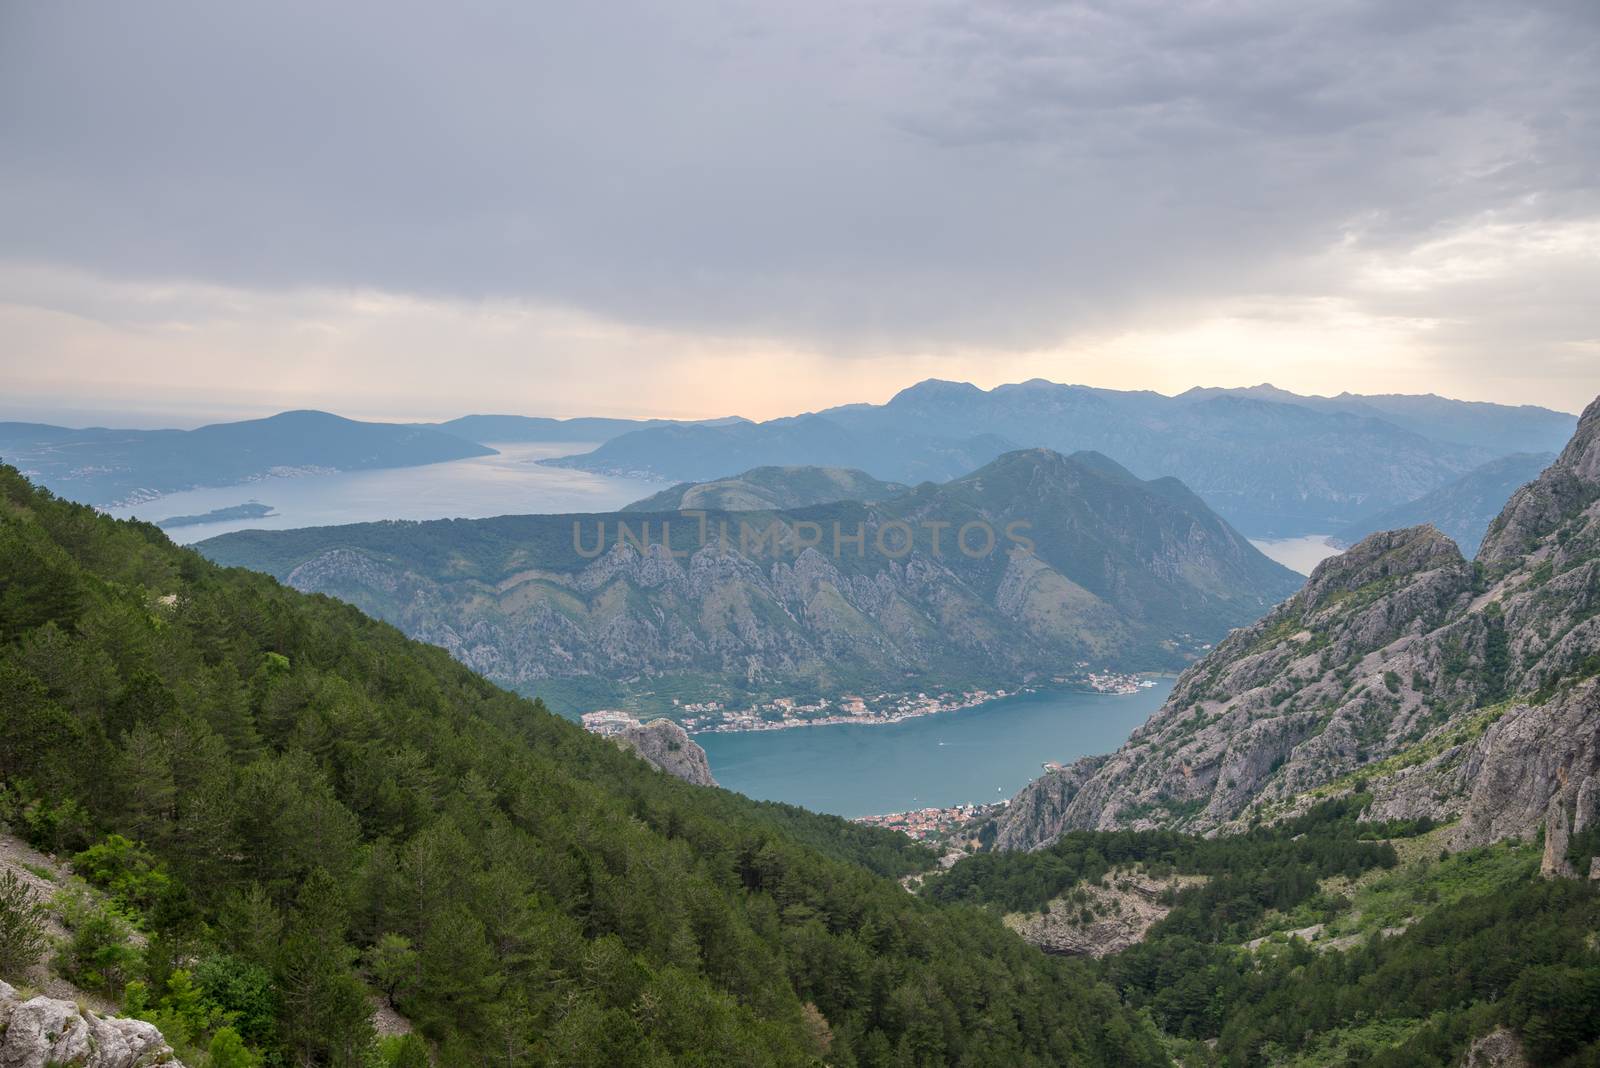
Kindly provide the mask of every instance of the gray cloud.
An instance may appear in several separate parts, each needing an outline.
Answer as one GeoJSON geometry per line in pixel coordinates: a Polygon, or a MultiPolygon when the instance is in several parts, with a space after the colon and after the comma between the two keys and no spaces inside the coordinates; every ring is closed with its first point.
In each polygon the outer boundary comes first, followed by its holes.
{"type": "MultiPolygon", "coordinates": [[[[879,0],[790,4],[637,2],[612,4],[194,3],[7,5],[0,15],[0,244],[11,259],[128,278],[193,277],[246,288],[361,287],[450,299],[519,298],[574,307],[616,321],[694,331],[763,334],[839,352],[945,346],[1032,347],[1245,293],[1368,299],[1348,274],[1354,255],[1390,256],[1484,222],[1554,225],[1600,217],[1600,10],[1589,0],[1543,3],[1346,0],[1179,5],[1151,0],[879,0]]],[[[1448,287],[1404,300],[1406,315],[1472,317],[1448,287]]],[[[1506,310],[1511,334],[1537,293],[1506,310]]],[[[1577,338],[1600,334],[1579,312],[1577,338]]]]}

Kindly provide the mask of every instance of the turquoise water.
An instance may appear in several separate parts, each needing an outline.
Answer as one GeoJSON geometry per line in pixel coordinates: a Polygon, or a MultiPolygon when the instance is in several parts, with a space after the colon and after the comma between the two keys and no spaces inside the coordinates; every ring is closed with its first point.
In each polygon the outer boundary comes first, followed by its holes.
{"type": "Polygon", "coordinates": [[[1007,798],[1041,773],[1044,760],[1065,763],[1080,756],[1111,752],[1157,709],[1171,689],[1173,680],[1159,679],[1156,686],[1133,695],[1108,695],[1071,691],[1049,691],[1004,698],[961,711],[926,716],[888,725],[839,725],[759,732],[699,734],[696,739],[707,751],[712,772],[722,786],[755,798],[788,802],[848,817],[970,802],[986,803],[1007,798]]]}

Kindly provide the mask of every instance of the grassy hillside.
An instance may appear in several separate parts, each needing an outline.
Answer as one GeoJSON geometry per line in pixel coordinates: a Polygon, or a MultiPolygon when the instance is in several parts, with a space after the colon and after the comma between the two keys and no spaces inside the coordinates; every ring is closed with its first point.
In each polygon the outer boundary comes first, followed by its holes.
{"type": "MultiPolygon", "coordinates": [[[[373,995],[381,988],[445,1064],[667,1065],[1136,1064],[1162,1060],[1151,1028],[1078,966],[1043,957],[977,910],[942,907],[910,896],[891,878],[931,859],[904,838],[674,780],[344,604],[288,590],[264,575],[216,567],[144,524],[117,522],[33,488],[11,468],[0,469],[0,821],[42,849],[66,856],[117,905],[79,907],[57,968],[158,1022],[182,1048],[202,1048],[225,1026],[271,1064],[371,1064],[373,995]]],[[[416,1040],[386,1047],[390,1063],[419,1064],[416,1040]]]]}

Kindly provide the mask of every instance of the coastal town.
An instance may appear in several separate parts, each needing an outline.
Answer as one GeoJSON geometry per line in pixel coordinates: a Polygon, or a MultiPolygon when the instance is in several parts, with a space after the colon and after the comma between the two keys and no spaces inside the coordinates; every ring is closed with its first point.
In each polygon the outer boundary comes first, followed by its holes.
{"type": "MultiPolygon", "coordinates": [[[[941,712],[960,710],[1023,691],[975,689],[958,694],[881,694],[870,697],[849,694],[835,701],[823,697],[809,703],[792,698],[777,698],[740,709],[730,708],[717,701],[682,703],[674,700],[674,717],[690,734],[705,733],[778,730],[797,727],[848,724],[887,724],[941,712]]],[[[582,723],[592,733],[613,734],[639,724],[638,718],[625,710],[605,709],[582,714],[582,723]]]]}
{"type": "Polygon", "coordinates": [[[901,832],[916,840],[965,853],[975,851],[980,847],[979,830],[1007,805],[1008,800],[984,804],[965,803],[946,807],[930,807],[903,812],[858,817],[852,822],[901,832]]]}
{"type": "MultiPolygon", "coordinates": [[[[934,714],[971,708],[995,700],[1038,690],[1033,686],[1008,688],[913,693],[845,694],[836,699],[779,697],[737,708],[715,700],[686,702],[673,698],[671,716],[691,734],[780,730],[808,726],[847,725],[886,725],[934,714]]],[[[1153,679],[1135,674],[1080,670],[1049,680],[1057,686],[1111,695],[1130,695],[1155,686],[1153,679]]],[[[640,723],[635,714],[615,708],[582,713],[582,722],[592,733],[613,734],[640,723]]]]}
{"type": "Polygon", "coordinates": [[[797,727],[848,724],[887,724],[932,714],[969,708],[1020,692],[1016,689],[972,689],[960,693],[944,692],[932,695],[922,692],[911,694],[843,695],[835,701],[825,697],[808,702],[786,697],[777,698],[740,709],[729,708],[715,701],[679,705],[682,714],[675,716],[690,733],[772,730],[797,727]]]}
{"type": "Polygon", "coordinates": [[[1153,680],[1135,675],[1104,672],[1057,678],[1057,682],[1080,685],[1097,693],[1121,695],[1130,695],[1155,685],[1153,680]]]}

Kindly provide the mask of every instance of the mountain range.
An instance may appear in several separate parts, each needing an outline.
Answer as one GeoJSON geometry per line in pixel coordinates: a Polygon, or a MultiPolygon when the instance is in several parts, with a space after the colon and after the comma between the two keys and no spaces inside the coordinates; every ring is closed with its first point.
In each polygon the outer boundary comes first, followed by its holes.
{"type": "Polygon", "coordinates": [[[1575,416],[1531,405],[1510,406],[1487,402],[1462,401],[1433,395],[1381,394],[1363,395],[1344,392],[1332,397],[1301,395],[1266,384],[1251,387],[1227,389],[1197,387],[1186,392],[1177,399],[1200,399],[1228,395],[1380,419],[1432,440],[1471,447],[1499,455],[1522,452],[1553,452],[1561,447],[1574,430],[1575,416]]]}
{"type": "Polygon", "coordinates": [[[1065,453],[1092,449],[1110,456],[1141,477],[1177,476],[1233,525],[1258,538],[1330,533],[1366,516],[1417,499],[1507,452],[1554,452],[1572,432],[1574,417],[1545,409],[1462,402],[1429,396],[1303,397],[1267,386],[1244,390],[1197,389],[1175,397],[1033,381],[983,390],[969,384],[930,380],[903,390],[884,405],[852,404],[792,418],[724,426],[646,428],[620,435],[587,454],[544,462],[598,472],[649,474],[675,481],[701,481],[753,466],[817,463],[858,468],[878,478],[902,482],[947,479],[1016,447],[1044,447],[1065,453]]]}
{"type": "Polygon", "coordinates": [[[1553,453],[1514,453],[1489,462],[1420,498],[1367,517],[1339,530],[1336,537],[1342,544],[1351,545],[1374,532],[1430,524],[1455,541],[1464,554],[1474,554],[1491,524],[1517,489],[1535,478],[1557,458],[1553,453]]]}
{"type": "Polygon", "coordinates": [[[1084,665],[1147,669],[1180,667],[1232,628],[1250,622],[1299,585],[1298,576],[1269,560],[1174,478],[1142,481],[1099,453],[1012,452],[964,477],[873,503],[843,501],[777,511],[512,517],[230,533],[196,546],[214,561],[268,572],[302,590],[332,594],[437,645],[501,684],[586,702],[670,709],[669,698],[739,700],[755,695],[914,691],[1042,681],[1084,665]]]}
{"type": "Polygon", "coordinates": [[[632,431],[680,425],[718,426],[747,422],[737,417],[691,421],[656,419],[644,420],[590,417],[560,419],[514,415],[468,415],[444,422],[418,425],[479,443],[546,442],[599,443],[632,431]]]}
{"type": "MultiPolygon", "coordinates": [[[[137,503],[180,490],[253,481],[272,474],[306,474],[426,464],[491,454],[495,442],[546,442],[593,449],[542,461],[560,467],[684,483],[717,482],[760,467],[832,467],[895,485],[948,481],[1018,448],[1041,447],[1065,453],[1097,450],[1143,478],[1178,477],[1223,517],[1254,538],[1336,535],[1416,501],[1415,513],[1472,537],[1474,524],[1448,510],[1468,507],[1428,497],[1459,479],[1477,479],[1482,518],[1497,476],[1475,470],[1514,453],[1554,453],[1572,432],[1573,416],[1547,410],[1403,395],[1307,397],[1263,385],[1246,389],[1194,389],[1176,397],[1033,381],[983,390],[968,384],[929,380],[902,391],[884,405],[855,404],[759,423],[735,417],[694,421],[470,415],[437,424],[363,423],[309,410],[191,430],[74,429],[29,423],[0,423],[0,454],[52,491],[101,507],[137,503]]],[[[750,495],[745,487],[731,501],[741,506],[793,507],[828,490],[750,495]]],[[[859,499],[884,492],[873,488],[848,494],[859,499]]]]}
{"type": "Polygon", "coordinates": [[[821,466],[855,468],[871,472],[873,477],[900,482],[943,481],[971,470],[1004,453],[1018,449],[1022,443],[997,432],[957,434],[936,423],[901,426],[853,426],[825,414],[790,417],[759,423],[744,422],[720,426],[678,425],[637,430],[615,437],[589,453],[545,460],[545,464],[608,474],[659,477],[675,482],[716,480],[741,470],[765,466],[821,466]]]}
{"type": "Polygon", "coordinates": [[[1568,839],[1600,830],[1600,403],[1593,403],[1557,460],[1513,495],[1489,528],[1473,561],[1431,525],[1373,533],[1343,554],[1320,564],[1302,590],[1257,622],[1236,632],[1181,677],[1164,706],[1113,755],[1085,759],[1040,778],[1015,798],[995,827],[1000,848],[1034,849],[1073,829],[1165,827],[1210,833],[1235,830],[1300,811],[1318,799],[1365,791],[1371,795],[1366,819],[1426,819],[1451,825],[1456,847],[1543,834],[1546,871],[1566,870],[1568,839]]]}
{"type": "Polygon", "coordinates": [[[126,430],[102,428],[74,429],[31,423],[0,423],[0,455],[30,478],[71,499],[99,506],[138,501],[197,487],[241,483],[273,474],[404,467],[493,454],[495,450],[431,428],[356,421],[317,411],[290,411],[262,419],[208,425],[192,430],[126,430]]]}

